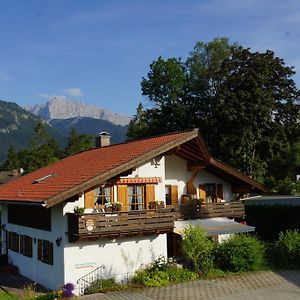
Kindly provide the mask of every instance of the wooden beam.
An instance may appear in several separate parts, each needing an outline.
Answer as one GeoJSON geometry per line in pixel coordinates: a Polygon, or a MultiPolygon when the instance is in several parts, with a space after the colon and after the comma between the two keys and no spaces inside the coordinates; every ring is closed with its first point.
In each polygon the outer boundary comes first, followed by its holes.
{"type": "Polygon", "coordinates": [[[187,193],[190,194],[196,194],[197,192],[197,190],[194,184],[194,180],[200,171],[201,169],[202,171],[203,167],[199,167],[201,166],[194,168],[193,173],[192,171],[192,175],[187,183],[187,193]]]}

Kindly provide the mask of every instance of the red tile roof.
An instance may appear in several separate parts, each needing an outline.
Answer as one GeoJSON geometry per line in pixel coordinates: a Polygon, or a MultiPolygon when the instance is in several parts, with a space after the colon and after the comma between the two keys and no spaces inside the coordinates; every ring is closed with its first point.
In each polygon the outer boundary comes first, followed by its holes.
{"type": "Polygon", "coordinates": [[[123,172],[140,164],[141,163],[175,147],[198,136],[198,130],[192,130],[139,140],[127,143],[108,146],[101,148],[97,148],[74,155],[35,171],[6,184],[0,186],[0,201],[13,201],[24,202],[47,203],[47,206],[51,206],[83,191],[97,182],[98,184],[123,172]],[[50,174],[54,174],[36,184],[35,181],[50,174]]]}
{"type": "MultiPolygon", "coordinates": [[[[0,186],[0,202],[4,201],[21,202],[30,202],[40,204],[45,204],[50,207],[71,197],[77,195],[94,186],[105,183],[108,179],[117,178],[121,174],[134,168],[157,156],[175,148],[180,152],[180,145],[195,139],[200,153],[198,160],[205,160],[206,164],[214,168],[221,169],[227,174],[230,174],[241,181],[262,191],[265,189],[262,185],[239,171],[214,159],[210,156],[204,143],[199,133],[198,128],[190,131],[180,132],[139,140],[127,143],[92,149],[66,158],[48,166],[40,169],[0,186]]],[[[193,154],[195,160],[195,148],[194,147],[193,154]]]]}

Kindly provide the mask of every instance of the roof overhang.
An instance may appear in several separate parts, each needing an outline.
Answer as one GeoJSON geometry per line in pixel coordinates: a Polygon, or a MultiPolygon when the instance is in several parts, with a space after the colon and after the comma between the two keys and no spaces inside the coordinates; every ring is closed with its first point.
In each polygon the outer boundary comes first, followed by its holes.
{"type": "Polygon", "coordinates": [[[227,218],[220,217],[218,218],[197,219],[191,220],[180,220],[175,222],[174,232],[178,234],[183,235],[184,233],[184,229],[190,226],[194,226],[199,227],[203,229],[207,236],[211,236],[227,234],[252,232],[256,229],[254,227],[239,223],[227,218]]]}
{"type": "Polygon", "coordinates": [[[207,168],[214,172],[214,171],[218,173],[222,173],[234,182],[241,184],[246,184],[249,186],[250,190],[257,190],[263,192],[267,192],[268,188],[261,184],[259,182],[236,169],[212,157],[211,157],[208,164],[207,168]]]}
{"type": "Polygon", "coordinates": [[[142,155],[119,166],[92,178],[74,187],[64,191],[50,198],[45,201],[47,208],[51,207],[77,194],[81,194],[86,190],[100,183],[105,183],[109,179],[113,178],[129,170],[139,166],[145,162],[150,160],[175,148],[179,147],[178,151],[181,151],[180,146],[194,139],[196,144],[201,152],[201,155],[208,160],[209,158],[208,152],[203,140],[199,133],[199,129],[195,129],[186,133],[185,137],[181,137],[160,146],[142,155]]]}

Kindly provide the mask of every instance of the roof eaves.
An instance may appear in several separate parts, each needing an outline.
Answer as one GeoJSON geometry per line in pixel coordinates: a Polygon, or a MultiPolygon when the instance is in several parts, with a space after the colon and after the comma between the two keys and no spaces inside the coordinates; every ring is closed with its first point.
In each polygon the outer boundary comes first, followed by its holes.
{"type": "Polygon", "coordinates": [[[185,137],[180,137],[174,140],[162,145],[157,148],[152,150],[115,168],[103,173],[96,176],[74,187],[64,191],[46,200],[46,207],[48,208],[53,206],[77,194],[83,193],[87,189],[115,176],[132,168],[136,167],[145,162],[180,145],[193,139],[197,137],[199,138],[199,133],[198,129],[195,129],[186,133],[185,137]]]}
{"type": "Polygon", "coordinates": [[[267,192],[268,190],[268,188],[261,184],[257,181],[246,175],[240,171],[226,164],[211,157],[209,161],[209,163],[213,166],[218,168],[224,171],[241,180],[258,189],[263,192],[267,192]]]}

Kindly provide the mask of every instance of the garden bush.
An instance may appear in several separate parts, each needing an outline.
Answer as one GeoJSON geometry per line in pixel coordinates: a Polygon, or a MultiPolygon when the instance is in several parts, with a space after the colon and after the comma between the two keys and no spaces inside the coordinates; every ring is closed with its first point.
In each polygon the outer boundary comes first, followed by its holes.
{"type": "Polygon", "coordinates": [[[219,245],[215,251],[215,262],[218,267],[222,270],[231,272],[248,271],[253,271],[262,269],[265,265],[265,247],[263,243],[256,238],[256,237],[244,234],[236,234],[229,239],[230,240],[225,241],[219,245]]]}
{"type": "Polygon", "coordinates": [[[126,288],[126,285],[122,284],[116,282],[115,278],[110,278],[106,279],[100,279],[93,282],[84,292],[84,294],[90,294],[104,292],[109,292],[123,290],[126,288]]]}
{"type": "Polygon", "coordinates": [[[172,282],[174,283],[186,281],[198,278],[198,275],[194,272],[190,270],[179,268],[174,260],[170,259],[167,259],[163,257],[160,257],[151,264],[146,268],[142,270],[138,270],[135,274],[131,281],[132,284],[144,286],[149,287],[156,287],[166,285],[172,282]]]}
{"type": "Polygon", "coordinates": [[[277,256],[279,259],[275,261],[275,264],[279,266],[291,268],[299,268],[300,266],[300,233],[299,231],[295,229],[296,230],[288,230],[279,234],[279,239],[277,243],[277,246],[278,252],[277,256]]]}
{"type": "Polygon", "coordinates": [[[206,238],[204,231],[199,227],[189,226],[184,230],[182,248],[183,246],[183,251],[188,258],[190,258],[193,264],[196,271],[201,272],[205,274],[210,270],[214,268],[213,259],[213,253],[215,245],[207,236],[206,238]]]}

